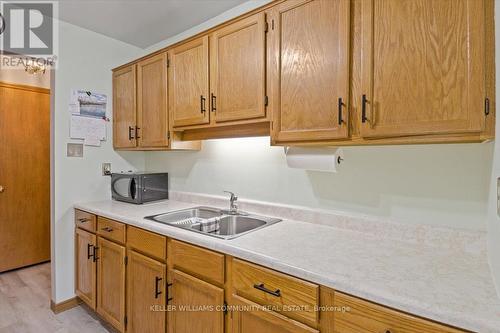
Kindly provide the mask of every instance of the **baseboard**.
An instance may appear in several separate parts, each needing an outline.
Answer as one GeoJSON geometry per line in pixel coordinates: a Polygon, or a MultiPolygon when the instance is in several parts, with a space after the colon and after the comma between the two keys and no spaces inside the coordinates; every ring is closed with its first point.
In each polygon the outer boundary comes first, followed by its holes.
{"type": "Polygon", "coordinates": [[[82,303],[81,299],[76,296],[67,300],[56,304],[53,300],[51,300],[50,309],[56,314],[63,312],[77,306],[82,303]]]}

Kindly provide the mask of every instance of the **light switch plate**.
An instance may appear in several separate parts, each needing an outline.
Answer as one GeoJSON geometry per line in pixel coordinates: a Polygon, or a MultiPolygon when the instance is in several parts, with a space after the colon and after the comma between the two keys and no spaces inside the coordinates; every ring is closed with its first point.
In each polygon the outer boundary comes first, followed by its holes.
{"type": "Polygon", "coordinates": [[[67,143],[67,157],[83,157],[83,144],[71,143],[67,143]]]}
{"type": "Polygon", "coordinates": [[[102,163],[102,175],[105,176],[110,176],[111,174],[111,163],[102,163]]]}

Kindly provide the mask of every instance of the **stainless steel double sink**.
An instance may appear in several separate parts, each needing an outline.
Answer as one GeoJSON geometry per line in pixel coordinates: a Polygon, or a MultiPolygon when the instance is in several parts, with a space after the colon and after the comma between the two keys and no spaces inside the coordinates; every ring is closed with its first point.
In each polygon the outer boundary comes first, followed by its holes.
{"type": "Polygon", "coordinates": [[[243,212],[231,213],[220,209],[209,207],[196,207],[194,208],[181,210],[144,217],[147,219],[157,222],[185,229],[223,239],[232,239],[242,235],[265,227],[281,221],[281,219],[267,217],[255,215],[247,214],[243,212]]]}

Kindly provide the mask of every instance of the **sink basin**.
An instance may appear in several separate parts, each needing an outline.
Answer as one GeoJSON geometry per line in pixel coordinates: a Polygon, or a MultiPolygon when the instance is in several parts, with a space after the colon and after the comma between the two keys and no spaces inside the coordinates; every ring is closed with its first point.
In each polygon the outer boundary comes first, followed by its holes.
{"type": "Polygon", "coordinates": [[[195,232],[208,235],[219,238],[226,239],[232,239],[242,235],[265,227],[281,221],[280,219],[242,213],[233,215],[225,215],[222,210],[210,207],[194,207],[196,208],[182,210],[161,214],[145,217],[153,221],[178,227],[195,232]]]}
{"type": "Polygon", "coordinates": [[[195,218],[208,219],[223,215],[219,209],[207,207],[195,207],[195,208],[176,211],[147,217],[146,218],[153,220],[157,222],[169,224],[181,224],[185,220],[195,218]]]}

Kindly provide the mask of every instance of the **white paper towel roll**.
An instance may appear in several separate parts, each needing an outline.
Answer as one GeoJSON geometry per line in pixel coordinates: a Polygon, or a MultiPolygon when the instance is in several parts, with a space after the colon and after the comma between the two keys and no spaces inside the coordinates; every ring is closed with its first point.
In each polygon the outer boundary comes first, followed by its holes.
{"type": "Polygon", "coordinates": [[[285,154],[288,167],[309,170],[329,172],[337,172],[338,169],[343,160],[343,154],[341,149],[329,148],[319,148],[297,147],[285,147],[285,154]]]}

